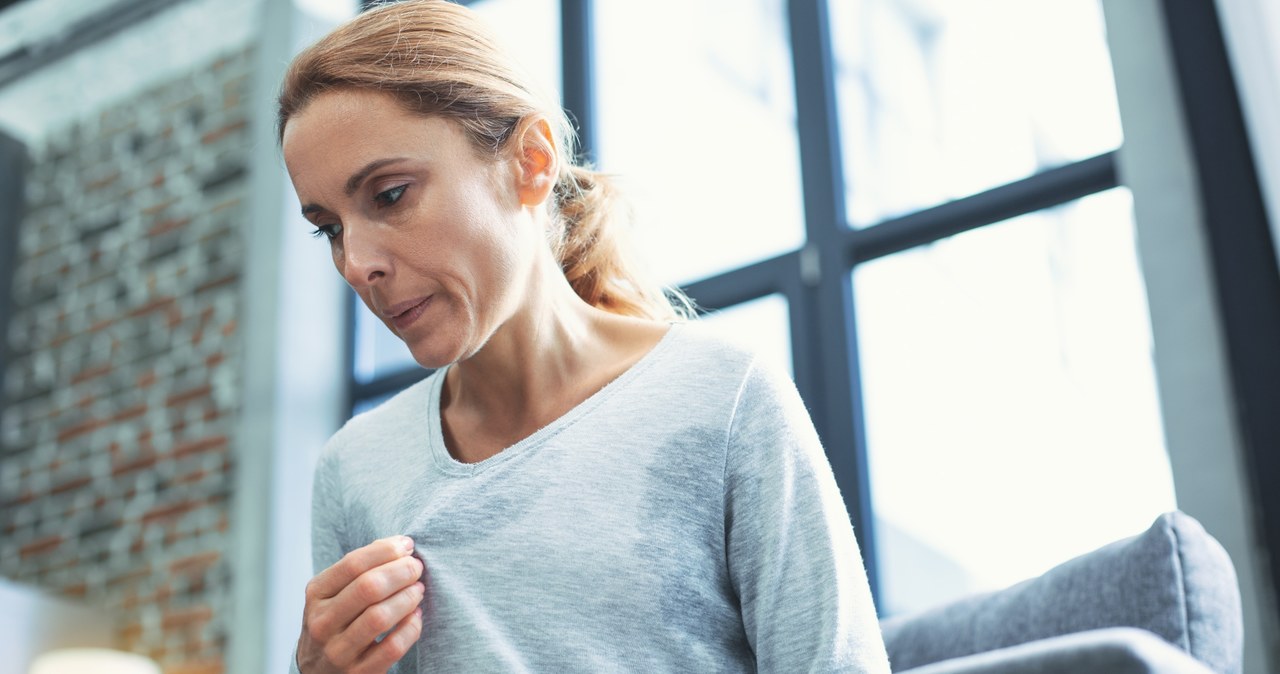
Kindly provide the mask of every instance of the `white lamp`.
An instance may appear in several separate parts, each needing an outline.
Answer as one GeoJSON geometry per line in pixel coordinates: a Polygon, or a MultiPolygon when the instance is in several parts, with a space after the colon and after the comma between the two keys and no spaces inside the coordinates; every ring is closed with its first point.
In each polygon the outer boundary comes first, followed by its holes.
{"type": "Polygon", "coordinates": [[[29,674],[161,674],[161,670],[155,662],[140,655],[107,649],[85,648],[53,650],[37,657],[30,667],[29,674]]]}

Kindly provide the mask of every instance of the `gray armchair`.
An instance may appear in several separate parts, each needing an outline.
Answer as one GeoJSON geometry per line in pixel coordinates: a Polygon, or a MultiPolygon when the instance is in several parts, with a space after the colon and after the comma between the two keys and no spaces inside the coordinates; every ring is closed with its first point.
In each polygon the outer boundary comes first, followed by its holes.
{"type": "Polygon", "coordinates": [[[919,614],[885,619],[882,628],[894,672],[917,674],[1060,674],[1083,672],[1114,674],[1161,672],[1197,674],[1240,674],[1243,643],[1240,597],[1233,566],[1224,549],[1192,518],[1177,511],[1160,516],[1144,534],[1116,542],[1060,565],[1040,576],[996,592],[970,597],[919,614]]]}

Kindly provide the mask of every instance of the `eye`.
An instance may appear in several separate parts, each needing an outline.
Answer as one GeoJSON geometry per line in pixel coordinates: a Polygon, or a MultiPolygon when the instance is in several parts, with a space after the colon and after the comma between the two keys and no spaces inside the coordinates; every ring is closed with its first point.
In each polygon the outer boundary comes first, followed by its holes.
{"type": "Polygon", "coordinates": [[[316,238],[325,237],[330,241],[334,240],[342,233],[342,226],[339,224],[328,224],[324,225],[317,225],[310,235],[316,238]]]}
{"type": "Polygon", "coordinates": [[[375,195],[374,200],[379,207],[385,207],[393,205],[399,200],[406,190],[407,185],[399,185],[375,195]]]}

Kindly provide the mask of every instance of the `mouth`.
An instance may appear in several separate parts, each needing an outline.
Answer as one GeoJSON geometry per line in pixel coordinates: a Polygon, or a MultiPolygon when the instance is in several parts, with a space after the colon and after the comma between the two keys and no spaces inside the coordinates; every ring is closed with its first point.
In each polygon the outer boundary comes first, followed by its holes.
{"type": "Polygon", "coordinates": [[[389,317],[397,332],[403,331],[415,322],[430,304],[435,295],[431,295],[424,298],[420,298],[395,305],[384,312],[384,316],[389,317]]]}

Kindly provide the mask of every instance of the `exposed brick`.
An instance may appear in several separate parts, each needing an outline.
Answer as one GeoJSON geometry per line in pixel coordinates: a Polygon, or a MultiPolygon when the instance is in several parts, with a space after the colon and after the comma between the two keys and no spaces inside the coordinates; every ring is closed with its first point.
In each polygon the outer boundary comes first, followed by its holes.
{"type": "Polygon", "coordinates": [[[8,501],[0,503],[0,508],[6,509],[20,505],[25,505],[31,503],[36,499],[37,495],[28,488],[20,492],[18,496],[8,501]]]}
{"type": "Polygon", "coordinates": [[[206,133],[201,138],[201,143],[206,145],[214,143],[229,135],[246,128],[247,124],[247,120],[238,120],[206,133]]]}
{"type": "Polygon", "coordinates": [[[165,218],[158,221],[147,231],[147,236],[154,236],[178,229],[188,224],[192,219],[184,217],[185,218],[165,218]]]}
{"type": "Polygon", "coordinates": [[[173,394],[166,399],[166,406],[172,407],[208,397],[212,392],[212,387],[207,384],[173,394]]]}
{"type": "Polygon", "coordinates": [[[71,384],[80,384],[110,373],[114,367],[110,364],[104,364],[83,369],[71,378],[71,384]]]}
{"type": "Polygon", "coordinates": [[[136,381],[136,385],[138,388],[145,389],[150,387],[155,384],[157,380],[157,376],[154,369],[148,369],[137,377],[136,381]]]}
{"type": "Polygon", "coordinates": [[[58,485],[54,487],[50,490],[50,495],[54,496],[68,492],[80,489],[92,483],[92,478],[87,476],[83,476],[58,485]]]}
{"type": "Polygon", "coordinates": [[[176,477],[172,482],[173,485],[184,485],[199,482],[208,476],[208,472],[202,469],[201,469],[176,477]]]}
{"type": "Polygon", "coordinates": [[[186,514],[204,505],[204,502],[199,500],[185,500],[174,503],[158,506],[150,510],[143,515],[142,521],[147,524],[159,522],[176,518],[186,514]]]}
{"type": "Polygon", "coordinates": [[[54,535],[38,539],[24,545],[19,548],[19,555],[23,560],[50,552],[59,547],[65,541],[62,535],[54,535]]]}
{"type": "Polygon", "coordinates": [[[154,454],[146,454],[141,456],[114,464],[112,468],[112,477],[119,477],[127,473],[149,468],[153,467],[157,463],[158,457],[154,454]]]}
{"type": "Polygon", "coordinates": [[[141,623],[130,623],[120,628],[118,635],[127,646],[132,648],[135,643],[141,639],[144,633],[144,629],[141,623]]]}
{"type": "Polygon", "coordinates": [[[213,614],[212,609],[206,606],[200,606],[187,609],[166,611],[162,620],[162,624],[165,629],[170,629],[176,627],[182,627],[205,622],[212,618],[213,614]]]}
{"type": "Polygon", "coordinates": [[[221,658],[201,661],[193,661],[164,668],[164,674],[224,674],[225,670],[223,662],[221,658]]]}
{"type": "Polygon", "coordinates": [[[121,587],[130,586],[145,578],[149,577],[152,573],[152,567],[148,564],[141,564],[141,565],[119,574],[108,579],[108,585],[116,587],[121,587]]]}
{"type": "Polygon", "coordinates": [[[176,458],[180,458],[199,453],[210,451],[223,449],[228,446],[228,441],[226,437],[219,435],[182,443],[174,447],[172,454],[176,458]]]}
{"type": "Polygon", "coordinates": [[[171,198],[151,205],[141,210],[141,214],[148,216],[155,216],[173,205],[179,201],[175,198],[171,198]]]}
{"type": "Polygon", "coordinates": [[[0,449],[7,473],[20,479],[0,494],[0,575],[104,604],[115,613],[118,645],[155,656],[166,671],[181,674],[221,673],[230,617],[221,612],[235,580],[225,559],[235,483],[227,428],[235,428],[240,403],[234,390],[214,396],[211,376],[225,377],[242,367],[236,318],[241,312],[238,289],[243,277],[243,210],[247,204],[250,155],[248,128],[246,56],[238,54],[194,77],[185,76],[98,111],[83,123],[49,133],[46,148],[34,148],[28,173],[29,208],[17,227],[20,240],[6,346],[13,355],[0,407],[7,414],[0,449]]]}
{"type": "Polygon", "coordinates": [[[64,429],[58,433],[57,438],[59,443],[66,442],[75,438],[97,430],[107,425],[107,422],[101,419],[90,418],[64,429]]]}
{"type": "Polygon", "coordinates": [[[116,171],[95,180],[89,181],[85,186],[88,191],[96,191],[114,184],[120,177],[120,173],[116,171]]]}
{"type": "Polygon", "coordinates": [[[170,563],[170,570],[172,574],[189,576],[202,574],[211,566],[221,559],[221,551],[211,551],[177,559],[170,563]]]}
{"type": "Polygon", "coordinates": [[[136,308],[126,315],[131,318],[139,317],[157,311],[167,309],[175,302],[175,298],[171,296],[167,296],[154,299],[136,308]]]}
{"type": "Polygon", "coordinates": [[[118,412],[110,418],[114,422],[119,422],[137,418],[145,414],[147,410],[147,405],[143,404],[139,404],[127,408],[118,412]]]}
{"type": "Polygon", "coordinates": [[[195,292],[202,293],[218,288],[230,285],[236,283],[240,278],[240,274],[237,272],[203,283],[196,287],[195,292]]]}

